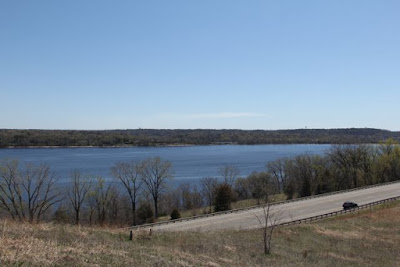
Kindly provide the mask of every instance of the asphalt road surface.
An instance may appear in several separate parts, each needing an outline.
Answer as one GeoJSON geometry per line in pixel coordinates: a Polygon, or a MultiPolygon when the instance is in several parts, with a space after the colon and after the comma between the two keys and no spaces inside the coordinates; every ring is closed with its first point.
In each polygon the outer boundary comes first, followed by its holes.
{"type": "MultiPolygon", "coordinates": [[[[342,206],[345,201],[351,201],[361,205],[393,197],[400,196],[400,183],[395,183],[387,185],[326,196],[271,206],[269,212],[270,218],[269,223],[273,222],[278,223],[291,221],[342,210],[342,206]]],[[[225,229],[248,229],[261,227],[265,222],[264,210],[261,207],[256,209],[208,217],[187,221],[173,223],[151,227],[152,231],[209,231],[225,229]]]]}

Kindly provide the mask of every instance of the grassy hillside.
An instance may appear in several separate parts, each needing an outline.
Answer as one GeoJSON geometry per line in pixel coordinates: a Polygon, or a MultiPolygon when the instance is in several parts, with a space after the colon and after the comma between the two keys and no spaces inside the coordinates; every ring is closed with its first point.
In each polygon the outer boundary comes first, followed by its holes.
{"type": "Polygon", "coordinates": [[[128,241],[128,232],[116,229],[76,227],[68,225],[41,224],[33,225],[0,220],[0,266],[35,266],[63,265],[68,266],[201,266],[264,266],[268,265],[279,266],[285,265],[300,266],[366,266],[396,266],[400,261],[400,201],[386,206],[381,206],[374,209],[322,221],[312,224],[278,228],[274,237],[272,254],[266,257],[262,251],[260,230],[242,231],[228,231],[213,233],[154,233],[150,237],[147,232],[135,233],[134,241],[128,241]]]}

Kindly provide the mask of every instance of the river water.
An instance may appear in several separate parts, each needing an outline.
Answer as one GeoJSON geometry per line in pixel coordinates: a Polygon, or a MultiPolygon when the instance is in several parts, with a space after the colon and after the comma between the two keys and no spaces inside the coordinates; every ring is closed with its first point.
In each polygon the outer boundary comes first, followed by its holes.
{"type": "Polygon", "coordinates": [[[332,146],[328,145],[316,145],[300,144],[298,145],[221,145],[199,146],[155,147],[104,148],[31,148],[23,149],[19,148],[5,149],[0,149],[0,159],[17,159],[21,163],[48,164],[56,173],[60,182],[68,181],[68,177],[74,169],[78,169],[83,173],[98,176],[102,176],[107,179],[111,178],[110,169],[116,162],[133,160],[137,161],[152,157],[158,156],[172,163],[174,176],[174,183],[179,184],[185,182],[197,184],[200,178],[209,176],[218,177],[218,172],[220,168],[226,165],[235,165],[240,171],[240,176],[246,176],[252,172],[265,170],[265,166],[267,162],[286,157],[291,157],[302,154],[307,154],[312,155],[319,154],[323,154],[332,146]]]}

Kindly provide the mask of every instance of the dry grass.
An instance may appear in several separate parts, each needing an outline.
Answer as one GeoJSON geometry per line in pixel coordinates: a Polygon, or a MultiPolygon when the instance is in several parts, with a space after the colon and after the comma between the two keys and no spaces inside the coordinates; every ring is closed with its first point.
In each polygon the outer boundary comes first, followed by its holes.
{"type": "Polygon", "coordinates": [[[322,221],[312,224],[278,228],[273,240],[272,255],[265,256],[262,251],[260,230],[242,231],[226,231],[214,233],[155,233],[151,236],[146,232],[136,232],[133,241],[128,241],[128,232],[116,229],[93,227],[78,227],[67,225],[17,223],[9,221],[0,221],[0,266],[151,266],[307,266],[399,266],[400,258],[400,202],[388,206],[322,221]]]}

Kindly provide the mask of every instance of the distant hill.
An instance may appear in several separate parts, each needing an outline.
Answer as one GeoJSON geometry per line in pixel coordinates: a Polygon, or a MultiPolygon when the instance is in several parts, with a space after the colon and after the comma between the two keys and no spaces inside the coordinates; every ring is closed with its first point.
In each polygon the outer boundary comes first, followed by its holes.
{"type": "Polygon", "coordinates": [[[128,130],[28,130],[0,129],[0,147],[24,147],[57,146],[61,147],[72,146],[153,146],[176,145],[197,145],[220,144],[351,144],[376,143],[391,138],[400,142],[400,132],[368,128],[350,128],[348,129],[307,129],[285,130],[213,130],[201,129],[181,130],[177,129],[173,130],[140,129],[128,130]]]}

